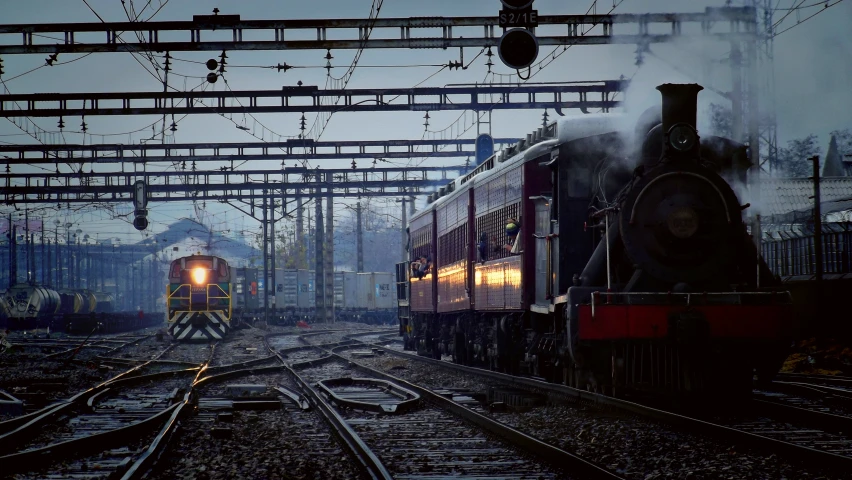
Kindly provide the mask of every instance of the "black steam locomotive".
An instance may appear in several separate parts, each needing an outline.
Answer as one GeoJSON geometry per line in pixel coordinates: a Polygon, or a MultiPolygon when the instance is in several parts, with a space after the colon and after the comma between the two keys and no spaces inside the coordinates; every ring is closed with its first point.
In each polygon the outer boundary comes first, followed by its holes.
{"type": "Polygon", "coordinates": [[[698,137],[696,125],[698,85],[661,84],[662,111],[649,110],[637,120],[632,142],[624,132],[622,116],[607,114],[564,119],[537,130],[519,143],[494,155],[468,174],[444,186],[409,223],[410,260],[429,258],[431,268],[412,277],[407,266],[398,267],[398,281],[408,285],[408,295],[401,295],[400,330],[408,347],[428,356],[451,355],[456,362],[482,365],[506,372],[531,374],[574,386],[618,393],[622,389],[703,393],[717,384],[749,392],[754,373],[771,377],[785,356],[792,325],[789,294],[774,289],[773,277],[760,257],[743,221],[743,206],[731,185],[745,182],[750,164],[746,146],[722,137],[698,137]],[[506,233],[519,227],[517,236],[506,233]]]}

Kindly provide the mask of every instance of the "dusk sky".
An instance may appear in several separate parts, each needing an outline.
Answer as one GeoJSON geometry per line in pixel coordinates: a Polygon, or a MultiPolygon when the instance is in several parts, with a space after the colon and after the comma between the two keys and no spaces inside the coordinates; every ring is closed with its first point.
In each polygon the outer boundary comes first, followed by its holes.
{"type": "MultiPolygon", "coordinates": [[[[816,6],[792,12],[781,10],[775,12],[776,32],[792,27],[774,39],[776,96],[774,107],[777,115],[779,144],[813,133],[819,135],[823,154],[828,146],[828,131],[852,127],[852,50],[852,2],[806,0],[805,4],[816,6]],[[840,3],[797,26],[797,22],[834,3],[840,3]]],[[[635,45],[575,46],[535,75],[533,82],[576,81],[633,78],[633,88],[627,93],[628,104],[634,111],[654,103],[660,95],[652,88],[662,82],[698,82],[708,88],[701,94],[701,105],[727,102],[712,90],[730,90],[730,69],[725,60],[731,45],[724,42],[685,41],[674,44],[653,44],[641,67],[635,65],[635,45]]],[[[149,58],[128,53],[99,53],[88,55],[59,55],[58,64],[18,76],[45,63],[45,54],[3,56],[5,87],[12,93],[162,91],[164,85],[141,65],[153,71],[149,58]]],[[[88,0],[89,5],[107,22],[128,20],[122,5],[133,6],[140,19],[148,19],[160,8],[153,20],[190,20],[195,14],[211,14],[216,7],[224,14],[239,14],[244,19],[367,18],[372,0],[228,0],[135,0],[88,0]]],[[[481,82],[518,82],[518,77],[494,56],[495,71],[505,76],[486,76],[485,58],[476,47],[464,50],[464,63],[474,60],[468,70],[450,70],[435,66],[459,60],[459,50],[365,50],[348,86],[352,88],[435,86],[481,82]]],[[[276,89],[299,82],[326,87],[325,51],[229,51],[226,78],[232,90],[276,89]],[[284,62],[297,68],[281,73],[269,68],[242,68],[238,66],[271,66],[284,62]]],[[[169,143],[274,141],[299,134],[299,114],[263,114],[252,116],[235,114],[229,119],[214,115],[194,115],[176,119],[177,129],[169,143]],[[255,135],[239,129],[235,125],[247,126],[255,135]]],[[[423,112],[357,113],[335,113],[321,140],[421,139],[424,135],[423,112]]],[[[159,141],[162,118],[157,116],[87,117],[87,135],[79,133],[81,119],[65,117],[65,143],[136,143],[154,137],[159,141]]],[[[82,0],[0,0],[3,24],[94,22],[100,21],[82,0]]],[[[386,0],[379,14],[380,18],[422,16],[470,16],[497,15],[499,0],[386,0]]],[[[205,206],[171,202],[150,204],[152,231],[161,231],[176,219],[196,216],[196,210],[207,210],[206,222],[214,227],[259,231],[256,222],[221,204],[205,206]]],[[[51,222],[55,218],[73,222],[98,238],[119,237],[122,243],[133,243],[145,237],[127,222],[132,219],[101,210],[73,212],[53,206],[33,213],[51,222]]],[[[596,13],[605,14],[617,3],[614,13],[670,12],[699,12],[708,6],[724,6],[725,1],[604,0],[596,2],[596,13]]],[[[218,56],[218,52],[174,52],[168,85],[180,90],[196,89],[205,82],[206,67],[199,63],[218,56]]],[[[541,125],[542,110],[503,111],[494,112],[491,134],[497,137],[521,137],[541,125]]],[[[585,14],[592,1],[536,0],[534,6],[542,14],[585,14]]],[[[37,142],[6,119],[0,121],[0,142],[16,144],[37,142]]],[[[340,77],[349,66],[356,51],[332,51],[333,76],[340,77]]],[[[450,127],[460,112],[430,112],[430,131],[450,127]]],[[[389,200],[372,200],[373,208],[398,217],[398,208],[389,200]]],[[[472,115],[452,130],[452,137],[474,138],[476,127],[463,134],[472,115]]],[[[46,131],[57,131],[57,118],[34,118],[35,124],[46,131]]],[[[329,31],[329,38],[354,38],[353,31],[329,31]]],[[[457,30],[454,36],[481,36],[481,29],[457,30]]],[[[564,33],[564,27],[539,28],[539,34],[564,33]]],[[[779,10],[803,3],[798,0],[780,0],[779,10]]],[[[348,167],[351,159],[321,164],[330,167],[348,167]]],[[[635,26],[616,26],[615,33],[635,33],[635,26]]],[[[456,164],[460,161],[428,159],[426,164],[456,164]]],[[[0,36],[0,43],[20,42],[20,37],[0,36]]],[[[554,49],[542,46],[538,60],[546,58],[554,49]]],[[[117,214],[128,214],[129,204],[114,208],[117,214]]],[[[222,90],[227,87],[221,80],[207,89],[222,90]]],[[[99,167],[104,171],[115,171],[116,164],[99,167]]],[[[27,172],[26,167],[13,167],[12,172],[27,172]]],[[[307,114],[309,127],[314,123],[314,114],[307,114]]],[[[153,57],[162,66],[162,52],[153,57]]],[[[385,32],[373,38],[399,34],[385,32]]]]}

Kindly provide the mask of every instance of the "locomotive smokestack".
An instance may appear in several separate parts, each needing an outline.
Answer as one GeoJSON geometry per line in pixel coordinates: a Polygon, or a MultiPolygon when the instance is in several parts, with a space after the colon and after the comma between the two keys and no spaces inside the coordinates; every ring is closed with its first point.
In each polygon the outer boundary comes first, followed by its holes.
{"type": "Polygon", "coordinates": [[[696,129],[697,115],[697,95],[704,88],[697,84],[670,84],[666,83],[655,88],[662,93],[662,123],[664,132],[668,132],[671,127],[678,123],[685,123],[696,129]]]}
{"type": "Polygon", "coordinates": [[[697,84],[662,84],[656,88],[662,93],[662,128],[664,140],[663,150],[665,156],[670,158],[696,155],[698,151],[697,120],[697,95],[704,88],[697,84]],[[679,125],[673,132],[672,127],[679,125]]]}

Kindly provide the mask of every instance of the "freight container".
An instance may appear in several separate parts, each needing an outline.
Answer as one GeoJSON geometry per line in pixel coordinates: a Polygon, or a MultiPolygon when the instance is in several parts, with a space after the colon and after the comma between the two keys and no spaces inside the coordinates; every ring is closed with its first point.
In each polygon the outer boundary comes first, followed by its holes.
{"type": "Polygon", "coordinates": [[[375,308],[379,310],[385,310],[396,309],[396,304],[395,279],[393,273],[383,272],[374,272],[373,276],[375,300],[375,308]]]}
{"type": "Polygon", "coordinates": [[[315,308],[315,272],[307,270],[298,270],[297,276],[298,282],[297,305],[299,309],[311,309],[315,308]]]}
{"type": "Polygon", "coordinates": [[[276,269],[275,276],[275,296],[277,309],[295,309],[297,306],[298,280],[298,271],[294,269],[276,269]]]}
{"type": "Polygon", "coordinates": [[[358,309],[370,311],[375,310],[376,306],[375,301],[375,286],[372,272],[366,273],[358,273],[356,283],[356,293],[358,301],[358,309]]]}
{"type": "Polygon", "coordinates": [[[257,269],[253,268],[237,268],[231,267],[231,276],[233,285],[232,292],[232,304],[234,309],[255,310],[260,308],[257,269]]]}

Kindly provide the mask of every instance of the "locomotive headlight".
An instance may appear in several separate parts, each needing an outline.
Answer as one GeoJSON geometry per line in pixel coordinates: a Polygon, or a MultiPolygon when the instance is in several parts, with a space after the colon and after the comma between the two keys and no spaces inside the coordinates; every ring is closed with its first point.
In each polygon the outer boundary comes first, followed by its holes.
{"type": "Polygon", "coordinates": [[[207,279],[207,270],[203,268],[194,268],[191,273],[194,284],[200,285],[205,283],[207,279]]]}
{"type": "Polygon", "coordinates": [[[668,139],[670,144],[674,149],[682,152],[691,150],[697,144],[697,132],[689,125],[682,122],[671,127],[668,134],[668,139]]]}

